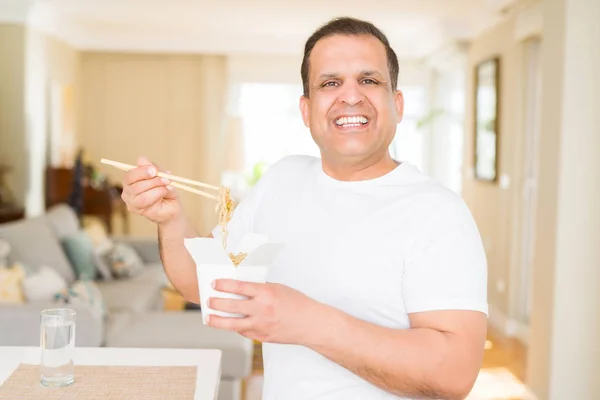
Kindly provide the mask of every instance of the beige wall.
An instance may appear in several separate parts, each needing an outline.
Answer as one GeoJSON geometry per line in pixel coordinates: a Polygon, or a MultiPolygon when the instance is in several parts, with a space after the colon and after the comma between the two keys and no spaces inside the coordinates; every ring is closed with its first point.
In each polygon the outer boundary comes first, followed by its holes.
{"type": "Polygon", "coordinates": [[[0,25],[0,163],[10,165],[14,169],[7,178],[7,183],[18,204],[24,205],[27,187],[27,180],[28,162],[25,138],[25,53],[26,29],[20,25],[0,25]]]}
{"type": "Polygon", "coordinates": [[[596,51],[600,37],[600,3],[596,0],[545,0],[544,5],[544,21],[553,21],[544,26],[545,44],[542,48],[542,56],[545,70],[543,80],[541,155],[537,231],[534,265],[534,294],[531,327],[531,346],[529,350],[528,383],[534,390],[539,399],[600,399],[600,314],[597,309],[600,302],[600,130],[600,115],[597,111],[600,100],[600,78],[597,73],[600,68],[600,52],[596,51]]]}
{"type": "MultiPolygon", "coordinates": [[[[542,65],[541,132],[539,147],[539,171],[535,229],[532,311],[529,330],[528,368],[526,382],[540,399],[600,398],[600,347],[597,342],[600,331],[600,314],[596,311],[600,300],[600,248],[597,241],[600,236],[600,121],[597,109],[600,80],[595,73],[600,67],[600,53],[590,51],[597,46],[600,33],[597,17],[600,13],[600,4],[595,0],[546,0],[540,3],[543,22],[541,61],[542,65]]],[[[490,306],[510,318],[511,313],[514,273],[518,272],[519,232],[523,136],[523,40],[527,35],[517,37],[523,30],[525,20],[515,17],[494,28],[477,39],[470,50],[467,122],[473,119],[473,69],[477,62],[499,54],[501,58],[500,150],[499,173],[509,176],[511,184],[506,188],[474,181],[467,172],[464,186],[464,195],[474,214],[487,246],[490,277],[489,294],[490,306]],[[495,287],[500,279],[507,284],[506,291],[500,294],[495,287]]],[[[473,127],[468,124],[465,160],[467,168],[472,168],[473,127]]]]}
{"type": "MultiPolygon", "coordinates": [[[[82,90],[80,143],[84,148],[90,161],[94,163],[114,181],[121,181],[123,175],[121,171],[99,164],[101,157],[134,164],[139,156],[147,157],[174,174],[215,184],[220,182],[220,141],[222,137],[226,90],[226,65],[224,57],[208,56],[118,54],[86,52],[82,56],[82,90]]],[[[179,191],[187,212],[199,233],[204,233],[216,223],[215,203],[199,196],[179,191]]],[[[142,217],[130,215],[131,233],[135,235],[156,236],[156,227],[142,217]]]]}
{"type": "Polygon", "coordinates": [[[463,181],[463,196],[470,207],[478,225],[485,244],[489,265],[488,292],[491,313],[498,311],[505,316],[510,316],[509,294],[511,290],[511,267],[515,262],[515,251],[519,204],[519,196],[521,136],[521,84],[522,46],[514,37],[515,19],[509,19],[481,36],[474,41],[469,51],[465,121],[466,127],[464,163],[466,175],[463,181]],[[500,56],[500,90],[498,170],[498,175],[507,175],[511,182],[509,188],[501,188],[498,183],[491,183],[473,180],[472,173],[473,165],[474,127],[472,123],[474,116],[474,70],[477,63],[496,56],[500,56]],[[497,290],[503,286],[505,291],[497,290]]]}

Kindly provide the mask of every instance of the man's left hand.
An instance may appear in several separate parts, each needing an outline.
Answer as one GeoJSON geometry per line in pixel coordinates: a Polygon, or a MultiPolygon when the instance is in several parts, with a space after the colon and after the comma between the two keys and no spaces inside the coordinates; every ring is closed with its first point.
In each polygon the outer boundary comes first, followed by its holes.
{"type": "Polygon", "coordinates": [[[214,282],[214,290],[246,296],[249,299],[230,299],[214,297],[209,298],[208,305],[213,310],[246,315],[241,318],[217,316],[213,314],[209,315],[208,325],[215,328],[235,331],[248,338],[262,342],[293,344],[299,344],[308,339],[312,319],[317,317],[318,312],[322,305],[300,292],[285,285],[270,283],[255,283],[226,279],[219,279],[214,282]]]}

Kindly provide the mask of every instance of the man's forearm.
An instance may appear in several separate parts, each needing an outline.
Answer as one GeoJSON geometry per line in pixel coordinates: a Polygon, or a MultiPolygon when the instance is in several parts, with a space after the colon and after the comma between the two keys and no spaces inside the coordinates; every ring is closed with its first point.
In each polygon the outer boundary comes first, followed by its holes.
{"type": "Polygon", "coordinates": [[[186,217],[182,216],[168,223],[164,224],[158,226],[159,245],[161,258],[167,276],[172,284],[187,301],[199,303],[199,298],[197,277],[195,264],[191,256],[184,245],[184,238],[190,238],[197,237],[197,233],[194,230],[186,217]]]}
{"type": "Polygon", "coordinates": [[[476,373],[468,363],[464,363],[461,358],[460,344],[455,341],[452,334],[426,328],[400,330],[382,327],[354,318],[336,309],[324,305],[321,321],[325,321],[321,329],[314,329],[307,342],[303,344],[349,370],[378,387],[400,396],[423,399],[463,399],[471,389],[476,373]]]}

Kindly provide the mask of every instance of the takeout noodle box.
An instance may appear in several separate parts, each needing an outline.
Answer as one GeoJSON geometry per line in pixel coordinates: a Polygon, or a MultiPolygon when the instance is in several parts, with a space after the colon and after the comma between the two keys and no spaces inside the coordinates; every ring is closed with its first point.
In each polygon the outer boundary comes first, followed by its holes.
{"type": "Polygon", "coordinates": [[[225,278],[249,282],[266,283],[268,270],[283,247],[282,243],[269,242],[267,236],[255,234],[248,234],[243,239],[237,252],[243,252],[248,254],[239,265],[235,266],[228,254],[223,248],[221,240],[217,238],[184,238],[184,244],[196,264],[201,309],[204,323],[206,323],[206,317],[210,314],[229,317],[243,317],[243,315],[218,311],[210,309],[207,304],[209,297],[215,297],[241,299],[246,297],[239,295],[217,291],[210,286],[214,280],[225,278]]]}

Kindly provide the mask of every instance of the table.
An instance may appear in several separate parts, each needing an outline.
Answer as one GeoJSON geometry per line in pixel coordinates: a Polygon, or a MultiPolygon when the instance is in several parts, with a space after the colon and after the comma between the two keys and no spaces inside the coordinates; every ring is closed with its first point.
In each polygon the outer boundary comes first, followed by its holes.
{"type": "MultiPolygon", "coordinates": [[[[196,390],[194,400],[217,399],[221,375],[221,363],[222,351],[215,349],[172,349],[144,348],[81,347],[75,348],[74,361],[75,365],[86,365],[141,366],[197,366],[196,390]]],[[[0,346],[0,385],[4,383],[21,363],[39,364],[41,351],[39,347],[33,346],[0,346]]]]}

